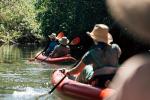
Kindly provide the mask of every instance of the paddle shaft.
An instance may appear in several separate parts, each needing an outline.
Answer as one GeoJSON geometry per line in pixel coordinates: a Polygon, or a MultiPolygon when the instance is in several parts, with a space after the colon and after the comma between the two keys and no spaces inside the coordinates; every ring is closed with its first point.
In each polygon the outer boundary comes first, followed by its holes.
{"type": "MultiPolygon", "coordinates": [[[[63,78],[52,88],[49,92],[39,95],[38,97],[41,97],[52,93],[58,86],[59,84],[60,86],[60,83],[67,77],[66,73],[63,78]]],[[[78,60],[73,66],[75,67],[79,62],[78,60]]]]}
{"type": "Polygon", "coordinates": [[[40,54],[44,52],[45,51],[41,51],[40,53],[33,58],[28,61],[34,61],[40,54]]]}
{"type": "Polygon", "coordinates": [[[66,77],[68,75],[65,74],[65,75],[55,86],[51,89],[52,90],[47,93],[50,94],[58,87],[58,86],[66,77]]]}
{"type": "Polygon", "coordinates": [[[41,97],[52,93],[58,86],[66,77],[68,75],[65,75],[53,88],[48,92],[40,95],[37,97],[41,97]]]}
{"type": "Polygon", "coordinates": [[[49,56],[46,57],[46,58],[41,61],[42,62],[49,58],[49,56]]]}
{"type": "Polygon", "coordinates": [[[44,52],[44,50],[42,51],[36,56],[33,58],[35,59],[42,53],[44,52]]]}
{"type": "MultiPolygon", "coordinates": [[[[58,86],[67,76],[67,74],[65,74],[63,78],[51,89],[52,90],[47,93],[50,94],[58,87],[58,86]]],[[[74,66],[76,66],[79,62],[80,61],[77,61],[74,66]]]]}

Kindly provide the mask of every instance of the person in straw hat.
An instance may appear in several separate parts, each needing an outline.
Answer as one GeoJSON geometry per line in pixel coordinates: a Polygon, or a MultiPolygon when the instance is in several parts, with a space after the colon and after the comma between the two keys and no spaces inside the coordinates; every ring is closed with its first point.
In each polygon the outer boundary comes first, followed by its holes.
{"type": "Polygon", "coordinates": [[[44,51],[43,54],[44,55],[49,56],[49,54],[53,51],[55,46],[58,44],[58,40],[56,38],[56,33],[53,33],[48,36],[49,37],[48,42],[44,50],[42,51],[44,51]]]}
{"type": "MultiPolygon", "coordinates": [[[[93,72],[95,72],[99,69],[103,68],[104,67],[108,67],[109,70],[109,67],[116,67],[118,65],[118,61],[121,54],[121,50],[119,46],[116,44],[111,44],[112,41],[113,43],[113,39],[110,33],[109,34],[109,29],[107,25],[103,24],[96,24],[92,32],[88,32],[88,34],[93,40],[95,44],[94,48],[86,52],[78,64],[73,68],[69,70],[63,69],[62,68],[62,72],[67,73],[65,74],[71,75],[80,74],[77,78],[76,80],[83,83],[89,83],[89,80],[93,77],[93,73],[94,73],[95,76],[97,74],[93,72]]],[[[114,72],[113,70],[112,72],[114,72]]]]}
{"type": "Polygon", "coordinates": [[[54,57],[52,58],[56,57],[60,57],[65,56],[70,53],[70,49],[69,44],[68,46],[69,40],[68,41],[67,37],[61,37],[63,38],[59,39],[59,45],[56,45],[54,49],[50,55],[50,57],[54,57]]]}

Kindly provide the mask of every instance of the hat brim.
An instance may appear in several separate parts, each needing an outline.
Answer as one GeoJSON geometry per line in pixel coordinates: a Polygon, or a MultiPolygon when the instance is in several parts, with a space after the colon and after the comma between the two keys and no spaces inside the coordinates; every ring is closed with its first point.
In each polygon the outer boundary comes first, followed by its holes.
{"type": "Polygon", "coordinates": [[[54,36],[48,35],[49,38],[56,38],[56,36],[54,36]]]}
{"type": "Polygon", "coordinates": [[[104,39],[100,37],[99,38],[92,34],[94,33],[90,32],[86,32],[88,36],[89,35],[94,41],[102,42],[106,42],[105,43],[109,44],[113,42],[113,38],[111,34],[110,33],[106,33],[109,34],[107,36],[108,40],[104,39]]]}
{"type": "Polygon", "coordinates": [[[70,40],[69,42],[68,38],[66,43],[63,43],[63,42],[60,38],[59,42],[60,44],[65,45],[69,44],[70,40]]]}

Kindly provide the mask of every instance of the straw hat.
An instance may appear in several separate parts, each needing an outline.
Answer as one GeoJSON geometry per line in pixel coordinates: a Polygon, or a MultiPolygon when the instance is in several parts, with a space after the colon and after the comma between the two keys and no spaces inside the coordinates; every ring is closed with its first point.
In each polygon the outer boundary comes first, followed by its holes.
{"type": "Polygon", "coordinates": [[[150,11],[149,13],[150,7],[150,0],[107,0],[107,4],[110,11],[113,17],[121,24],[126,27],[131,31],[134,36],[138,36],[139,39],[140,37],[143,41],[148,42],[146,41],[150,39],[150,11]]]}
{"type": "Polygon", "coordinates": [[[107,25],[103,24],[96,24],[94,28],[91,33],[89,32],[87,32],[88,36],[89,34],[91,38],[95,41],[99,42],[103,42],[109,44],[113,41],[113,39],[110,33],[109,32],[109,27],[107,25]]]}
{"type": "Polygon", "coordinates": [[[69,43],[69,39],[68,41],[67,37],[62,37],[59,41],[59,43],[63,45],[67,45],[69,43]]]}
{"type": "Polygon", "coordinates": [[[49,38],[56,38],[56,33],[51,33],[53,34],[49,35],[49,38]]]}

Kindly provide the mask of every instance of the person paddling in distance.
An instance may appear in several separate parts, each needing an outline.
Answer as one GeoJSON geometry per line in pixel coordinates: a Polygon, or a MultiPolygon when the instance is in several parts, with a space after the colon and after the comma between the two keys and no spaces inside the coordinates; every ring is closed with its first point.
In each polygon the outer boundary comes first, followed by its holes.
{"type": "Polygon", "coordinates": [[[107,25],[103,24],[96,24],[92,32],[88,32],[88,34],[93,40],[95,44],[92,49],[86,52],[78,64],[73,68],[69,70],[63,69],[60,70],[68,75],[74,75],[79,74],[76,79],[78,81],[84,83],[89,83],[90,79],[95,75],[99,73],[99,71],[98,70],[105,67],[114,67],[118,66],[118,61],[121,54],[121,50],[119,46],[116,44],[111,44],[113,41],[113,39],[110,33],[109,32],[109,27],[107,25]],[[94,73],[94,72],[98,72],[98,73],[94,73]]]}
{"type": "Polygon", "coordinates": [[[50,57],[54,58],[58,57],[62,57],[68,55],[70,53],[70,49],[69,44],[68,46],[69,40],[68,41],[67,37],[61,37],[63,38],[59,39],[59,44],[55,46],[55,47],[51,54],[50,53],[50,57]]]}
{"type": "Polygon", "coordinates": [[[56,33],[52,33],[52,34],[48,36],[49,38],[46,48],[43,50],[46,51],[42,53],[44,54],[42,55],[49,56],[49,54],[53,51],[55,47],[58,43],[58,41],[56,37],[56,33]]]}

